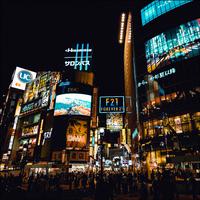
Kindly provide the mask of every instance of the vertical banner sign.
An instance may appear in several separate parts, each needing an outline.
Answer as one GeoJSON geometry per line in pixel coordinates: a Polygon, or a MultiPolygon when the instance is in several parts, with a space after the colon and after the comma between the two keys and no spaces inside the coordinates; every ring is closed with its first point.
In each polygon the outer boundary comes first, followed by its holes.
{"type": "Polygon", "coordinates": [[[95,88],[93,90],[92,108],[92,112],[91,123],[91,128],[96,128],[97,126],[97,109],[98,95],[98,90],[99,89],[95,88]]]}
{"type": "Polygon", "coordinates": [[[65,61],[65,66],[67,67],[71,67],[73,69],[81,71],[91,71],[91,66],[92,54],[92,50],[89,46],[89,43],[85,44],[83,43],[81,44],[77,43],[76,46],[76,48],[67,48],[65,51],[66,56],[64,57],[65,61]]]}
{"type": "Polygon", "coordinates": [[[120,132],[120,144],[126,144],[126,129],[122,129],[120,132]]]}

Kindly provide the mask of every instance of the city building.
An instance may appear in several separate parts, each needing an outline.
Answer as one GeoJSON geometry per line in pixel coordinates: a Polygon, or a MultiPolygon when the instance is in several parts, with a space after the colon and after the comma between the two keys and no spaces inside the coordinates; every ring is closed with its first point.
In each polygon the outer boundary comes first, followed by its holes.
{"type": "Polygon", "coordinates": [[[98,124],[97,117],[97,88],[93,88],[94,74],[91,68],[92,49],[90,49],[88,43],[85,49],[83,43],[79,49],[79,45],[76,46],[76,49],[68,48],[65,53],[71,53],[65,57],[65,70],[58,72],[51,71],[41,72],[34,72],[17,67],[14,73],[8,96],[5,103],[5,107],[1,112],[1,116],[7,116],[7,118],[1,117],[5,125],[6,118],[8,122],[4,135],[3,147],[4,147],[2,160],[4,168],[10,169],[12,168],[29,171],[29,173],[34,172],[52,172],[64,170],[64,171],[83,170],[87,169],[94,160],[94,153],[97,148],[97,128],[98,124]],[[10,93],[15,90],[20,94],[14,98],[10,93]],[[12,99],[16,99],[13,104],[12,99]]]}
{"type": "Polygon", "coordinates": [[[200,148],[200,106],[199,102],[200,96],[200,81],[199,76],[200,70],[199,66],[200,60],[200,18],[199,14],[200,2],[193,0],[156,0],[152,1],[143,1],[141,2],[135,1],[135,8],[139,12],[133,12],[133,24],[137,73],[137,85],[139,97],[140,125],[141,125],[139,149],[139,155],[143,166],[147,167],[149,171],[158,167],[177,168],[181,167],[182,169],[189,168],[194,170],[200,168],[200,156],[199,152],[200,148]]]}
{"type": "Polygon", "coordinates": [[[17,108],[19,103],[20,103],[19,100],[22,96],[25,89],[26,83],[30,82],[36,77],[36,73],[32,71],[20,67],[16,67],[11,79],[11,84],[10,84],[6,95],[5,93],[2,100],[1,110],[0,127],[1,136],[0,143],[0,160],[2,164],[2,169],[6,165],[8,165],[8,161],[10,158],[13,142],[16,126],[16,125],[18,118],[17,116],[18,110],[17,108]]]}

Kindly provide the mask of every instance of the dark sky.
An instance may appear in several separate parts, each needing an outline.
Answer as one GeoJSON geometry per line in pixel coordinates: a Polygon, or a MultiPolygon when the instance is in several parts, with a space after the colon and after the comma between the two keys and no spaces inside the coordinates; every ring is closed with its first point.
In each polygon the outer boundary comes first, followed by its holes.
{"type": "Polygon", "coordinates": [[[6,91],[10,83],[11,76],[16,66],[23,67],[34,71],[41,70],[59,70],[64,69],[64,49],[71,47],[75,47],[76,42],[89,42],[93,47],[93,68],[96,74],[96,81],[100,88],[102,95],[121,95],[123,91],[123,68],[122,61],[123,59],[122,48],[118,43],[118,34],[120,13],[129,7],[129,0],[119,0],[83,1],[67,0],[66,1],[56,0],[1,0],[1,15],[1,94],[6,91]]]}

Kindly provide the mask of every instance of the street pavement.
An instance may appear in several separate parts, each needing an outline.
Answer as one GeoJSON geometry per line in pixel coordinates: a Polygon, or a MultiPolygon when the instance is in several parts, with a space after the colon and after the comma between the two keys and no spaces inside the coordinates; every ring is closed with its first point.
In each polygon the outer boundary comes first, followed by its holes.
{"type": "MultiPolygon", "coordinates": [[[[140,199],[139,195],[135,194],[136,195],[130,194],[122,194],[114,196],[114,199],[112,200],[140,200],[140,199]]],[[[192,195],[179,195],[179,197],[175,199],[178,200],[193,200],[193,199],[192,195]]],[[[94,200],[94,198],[88,197],[84,197],[86,198],[82,198],[82,200],[94,200]]],[[[153,198],[154,197],[150,196],[149,195],[148,200],[153,200],[153,198]]],[[[200,195],[198,195],[196,199],[196,200],[200,200],[200,195]]]]}

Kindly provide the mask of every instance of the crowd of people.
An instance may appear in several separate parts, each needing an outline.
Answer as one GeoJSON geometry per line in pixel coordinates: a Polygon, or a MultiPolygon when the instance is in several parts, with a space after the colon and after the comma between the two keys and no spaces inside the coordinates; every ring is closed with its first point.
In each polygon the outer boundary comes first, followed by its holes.
{"type": "MultiPolygon", "coordinates": [[[[116,195],[123,194],[132,194],[138,195],[140,199],[144,200],[151,196],[151,199],[160,200],[158,199],[168,200],[177,199],[179,193],[177,189],[176,174],[171,171],[163,170],[162,172],[158,171],[152,171],[150,179],[146,171],[131,172],[117,171],[119,172],[109,171],[103,173],[83,172],[62,173],[54,175],[38,173],[36,174],[32,173],[30,176],[18,174],[17,176],[12,174],[5,174],[0,176],[0,192],[3,193],[14,192],[19,191],[39,193],[54,192],[61,192],[65,190],[70,191],[77,190],[81,191],[80,195],[86,194],[96,200],[113,200],[116,195]]],[[[190,181],[186,185],[191,188],[187,189],[193,194],[193,199],[196,199],[196,193],[198,190],[197,185],[195,179],[191,173],[189,178],[184,181],[190,181]]]]}

